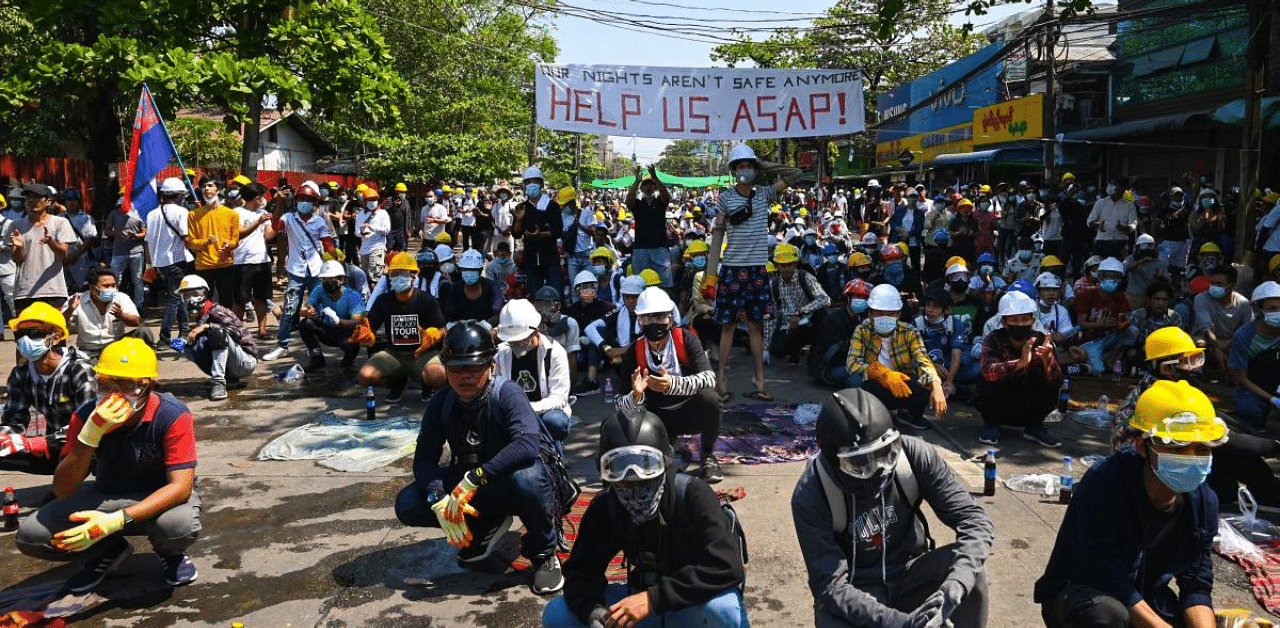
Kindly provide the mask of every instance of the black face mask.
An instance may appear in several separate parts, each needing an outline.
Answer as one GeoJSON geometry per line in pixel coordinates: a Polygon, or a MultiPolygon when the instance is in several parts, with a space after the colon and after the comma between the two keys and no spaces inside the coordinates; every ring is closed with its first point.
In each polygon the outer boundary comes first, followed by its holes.
{"type": "Polygon", "coordinates": [[[968,287],[968,281],[962,280],[958,280],[950,283],[951,290],[958,293],[966,291],[968,287]]]}
{"type": "Polygon", "coordinates": [[[655,323],[642,324],[642,331],[647,340],[656,342],[666,339],[670,332],[670,326],[666,323],[655,323]]]}
{"type": "Polygon", "coordinates": [[[335,281],[326,281],[321,283],[325,291],[329,293],[335,293],[339,291],[340,287],[339,282],[335,281]]]}
{"type": "Polygon", "coordinates": [[[1005,325],[1010,338],[1017,341],[1023,341],[1030,337],[1032,329],[1032,325],[1005,325]]]}

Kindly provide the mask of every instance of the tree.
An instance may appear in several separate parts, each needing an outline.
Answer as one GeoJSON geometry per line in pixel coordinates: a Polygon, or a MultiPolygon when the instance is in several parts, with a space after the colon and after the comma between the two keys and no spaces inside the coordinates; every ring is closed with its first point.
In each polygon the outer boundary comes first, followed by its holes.
{"type": "Polygon", "coordinates": [[[672,141],[663,148],[656,166],[662,172],[679,176],[706,176],[710,168],[715,168],[713,163],[709,169],[708,147],[705,142],[681,139],[672,141]]]}
{"type": "Polygon", "coordinates": [[[613,179],[633,174],[635,165],[630,158],[615,155],[608,166],[604,178],[613,179]]]}
{"type": "Polygon", "coordinates": [[[223,124],[210,120],[196,118],[180,117],[165,123],[184,165],[190,168],[233,168],[240,162],[242,141],[234,135],[228,132],[223,124]]]}
{"type": "MultiPolygon", "coordinates": [[[[539,135],[539,156],[538,163],[545,175],[547,185],[551,187],[563,187],[571,184],[574,170],[574,161],[576,149],[576,134],[542,129],[539,135]]],[[[594,135],[582,135],[582,147],[579,175],[580,183],[588,183],[602,176],[604,172],[604,166],[597,161],[590,145],[594,135]]]]}
{"type": "MultiPolygon", "coordinates": [[[[60,138],[85,141],[95,170],[95,187],[110,190],[109,166],[120,159],[131,128],[140,86],[148,83],[165,118],[180,107],[195,106],[226,111],[228,125],[246,125],[245,143],[256,148],[257,116],[267,95],[277,106],[317,114],[336,108],[369,124],[393,117],[405,84],[389,68],[390,56],[373,19],[353,0],[227,0],[212,4],[172,0],[55,0],[23,3],[24,16],[32,25],[32,32],[48,35],[9,71],[0,75],[0,127],[42,115],[53,119],[60,138]]],[[[109,195],[95,195],[99,203],[110,204],[109,195]]]]}

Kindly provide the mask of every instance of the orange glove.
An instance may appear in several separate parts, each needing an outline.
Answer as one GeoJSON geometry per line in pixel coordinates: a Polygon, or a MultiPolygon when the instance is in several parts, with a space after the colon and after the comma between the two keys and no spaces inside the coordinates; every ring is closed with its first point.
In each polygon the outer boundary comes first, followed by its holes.
{"type": "Polygon", "coordinates": [[[422,341],[414,353],[414,357],[419,357],[438,343],[443,336],[443,328],[420,328],[420,333],[422,337],[422,341]]]}
{"type": "Polygon", "coordinates": [[[368,317],[362,319],[360,323],[353,332],[347,342],[365,347],[371,347],[375,342],[375,336],[371,328],[368,317]]]}
{"type": "Polygon", "coordinates": [[[867,371],[868,378],[878,383],[892,394],[895,398],[905,398],[911,396],[911,390],[907,383],[910,379],[906,374],[890,369],[877,361],[871,363],[867,371]]]}
{"type": "Polygon", "coordinates": [[[719,278],[715,275],[705,275],[701,289],[704,300],[711,301],[715,300],[719,278]]]}

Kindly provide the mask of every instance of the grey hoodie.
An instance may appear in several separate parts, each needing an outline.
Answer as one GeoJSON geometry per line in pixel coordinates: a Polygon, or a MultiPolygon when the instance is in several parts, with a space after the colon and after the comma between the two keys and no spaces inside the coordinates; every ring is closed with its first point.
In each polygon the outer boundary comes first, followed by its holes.
{"type": "MultiPolygon", "coordinates": [[[[832,526],[831,511],[815,464],[829,464],[819,455],[812,459],[799,479],[791,500],[794,524],[809,575],[809,585],[817,606],[855,626],[902,627],[909,615],[887,606],[889,587],[885,585],[903,572],[908,561],[928,548],[925,529],[892,475],[877,495],[858,498],[845,491],[846,507],[851,503],[853,511],[845,530],[837,536],[832,526]],[[854,569],[850,575],[851,553],[854,569]]],[[[994,524],[929,443],[914,437],[902,436],[902,452],[914,473],[924,503],[928,503],[940,521],[955,531],[958,559],[951,567],[948,579],[957,581],[969,592],[991,549],[994,538],[994,524]]],[[[840,472],[827,467],[834,479],[840,472]]]]}

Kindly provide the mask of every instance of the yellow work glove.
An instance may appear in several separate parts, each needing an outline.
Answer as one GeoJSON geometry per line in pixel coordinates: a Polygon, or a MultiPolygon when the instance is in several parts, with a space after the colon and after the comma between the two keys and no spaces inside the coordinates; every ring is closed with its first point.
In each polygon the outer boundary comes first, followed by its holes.
{"type": "Polygon", "coordinates": [[[127,399],[119,394],[112,394],[100,403],[85,422],[78,435],[78,440],[83,444],[93,448],[97,448],[102,437],[122,424],[133,414],[134,409],[127,399]]]}
{"type": "Polygon", "coordinates": [[[459,548],[464,548],[470,545],[473,536],[464,518],[459,524],[452,521],[445,515],[445,509],[448,501],[445,497],[435,503],[432,508],[442,529],[445,533],[449,544],[459,548]]]}
{"type": "Polygon", "coordinates": [[[52,542],[55,548],[70,552],[81,552],[107,536],[121,531],[125,524],[125,516],[123,510],[107,513],[92,510],[75,512],[69,516],[70,521],[85,522],[78,526],[70,528],[54,535],[52,542]]]}
{"type": "Polygon", "coordinates": [[[443,336],[444,331],[443,328],[433,328],[420,328],[420,332],[422,339],[420,344],[414,353],[414,357],[419,357],[438,343],[443,336]]]}
{"type": "Polygon", "coordinates": [[[892,394],[895,398],[905,398],[911,395],[910,387],[906,383],[910,378],[903,373],[890,369],[877,361],[870,364],[867,373],[868,378],[878,383],[892,394]]]}
{"type": "Polygon", "coordinates": [[[365,347],[371,347],[375,342],[375,336],[371,328],[368,318],[363,318],[360,323],[355,329],[346,342],[365,347]]]}
{"type": "Polygon", "coordinates": [[[446,502],[445,513],[446,518],[455,523],[464,521],[464,515],[478,516],[477,511],[469,504],[478,488],[486,483],[482,470],[478,468],[465,474],[462,479],[449,495],[441,501],[446,502]]]}

